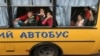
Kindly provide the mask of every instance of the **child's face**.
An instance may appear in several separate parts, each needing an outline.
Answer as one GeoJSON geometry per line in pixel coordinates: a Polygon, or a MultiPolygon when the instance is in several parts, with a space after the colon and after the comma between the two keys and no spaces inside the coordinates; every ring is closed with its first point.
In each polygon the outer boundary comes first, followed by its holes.
{"type": "Polygon", "coordinates": [[[51,15],[48,11],[47,16],[51,15]]]}
{"type": "Polygon", "coordinates": [[[78,20],[82,20],[82,16],[80,15],[78,15],[78,20]]]}
{"type": "Polygon", "coordinates": [[[44,13],[44,9],[40,9],[40,12],[44,13]]]}
{"type": "Polygon", "coordinates": [[[28,12],[28,17],[32,17],[33,15],[33,13],[32,12],[28,12]]]}
{"type": "Polygon", "coordinates": [[[86,11],[88,11],[88,8],[83,9],[86,11]]]}

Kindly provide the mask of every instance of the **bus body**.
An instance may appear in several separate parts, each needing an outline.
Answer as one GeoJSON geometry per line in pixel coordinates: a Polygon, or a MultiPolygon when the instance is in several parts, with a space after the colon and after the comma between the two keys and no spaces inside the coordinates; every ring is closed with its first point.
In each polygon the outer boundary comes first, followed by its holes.
{"type": "Polygon", "coordinates": [[[91,28],[92,27],[85,27],[87,28],[82,27],[78,28],[77,27],[71,28],[70,27],[66,28],[56,28],[48,29],[50,28],[44,29],[9,29],[11,28],[7,29],[0,29],[0,55],[29,55],[29,53],[32,47],[40,43],[46,42],[50,42],[55,44],[60,47],[64,55],[87,55],[100,53],[100,15],[99,17],[100,13],[100,5],[99,3],[98,14],[97,24],[96,26],[91,28]]]}

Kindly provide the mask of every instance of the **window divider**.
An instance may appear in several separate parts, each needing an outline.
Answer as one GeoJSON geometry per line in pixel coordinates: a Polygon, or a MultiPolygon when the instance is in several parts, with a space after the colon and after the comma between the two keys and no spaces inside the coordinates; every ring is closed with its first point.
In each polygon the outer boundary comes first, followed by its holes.
{"type": "Polygon", "coordinates": [[[13,22],[12,15],[12,11],[11,2],[10,1],[12,0],[7,0],[7,7],[8,13],[9,19],[8,17],[9,28],[13,28],[13,23],[12,20],[13,22]]]}

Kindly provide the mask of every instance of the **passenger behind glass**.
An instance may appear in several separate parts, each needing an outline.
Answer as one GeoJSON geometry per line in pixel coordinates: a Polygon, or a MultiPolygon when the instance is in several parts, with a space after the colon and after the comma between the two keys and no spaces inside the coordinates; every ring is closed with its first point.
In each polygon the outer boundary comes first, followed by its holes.
{"type": "Polygon", "coordinates": [[[36,20],[34,15],[31,11],[29,14],[28,12],[28,17],[24,23],[26,26],[36,26],[36,20]]]}
{"type": "Polygon", "coordinates": [[[70,26],[75,26],[75,22],[72,20],[71,19],[70,26]]]}
{"type": "Polygon", "coordinates": [[[38,22],[37,23],[38,26],[42,26],[42,22],[45,18],[46,17],[44,9],[41,8],[39,12],[39,13],[36,14],[36,18],[38,22]]]}
{"type": "Polygon", "coordinates": [[[42,24],[45,25],[52,27],[53,25],[53,17],[50,12],[47,12],[47,17],[43,20],[42,24]]]}
{"type": "Polygon", "coordinates": [[[85,19],[86,17],[85,22],[85,26],[93,26],[93,23],[94,19],[92,10],[88,7],[87,7],[83,10],[85,10],[85,19]]]}
{"type": "Polygon", "coordinates": [[[15,19],[14,22],[15,27],[28,26],[33,26],[37,23],[35,23],[36,21],[35,16],[34,16],[32,11],[28,11],[28,13],[26,13],[26,14],[15,19]]]}
{"type": "Polygon", "coordinates": [[[76,26],[81,27],[85,26],[84,25],[84,20],[82,16],[83,15],[78,15],[77,18],[76,26]]]}

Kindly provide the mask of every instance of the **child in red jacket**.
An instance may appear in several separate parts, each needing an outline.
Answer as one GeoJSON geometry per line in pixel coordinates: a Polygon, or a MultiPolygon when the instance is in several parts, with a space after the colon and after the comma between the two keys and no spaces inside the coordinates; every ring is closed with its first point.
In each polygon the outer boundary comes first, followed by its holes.
{"type": "Polygon", "coordinates": [[[49,11],[47,14],[47,17],[43,20],[42,25],[46,25],[46,24],[51,27],[53,26],[53,17],[49,11]]]}
{"type": "Polygon", "coordinates": [[[25,26],[23,25],[28,26],[32,25],[33,21],[34,19],[35,21],[35,16],[34,16],[32,11],[29,11],[28,13],[15,19],[14,22],[15,27],[25,26]]]}

